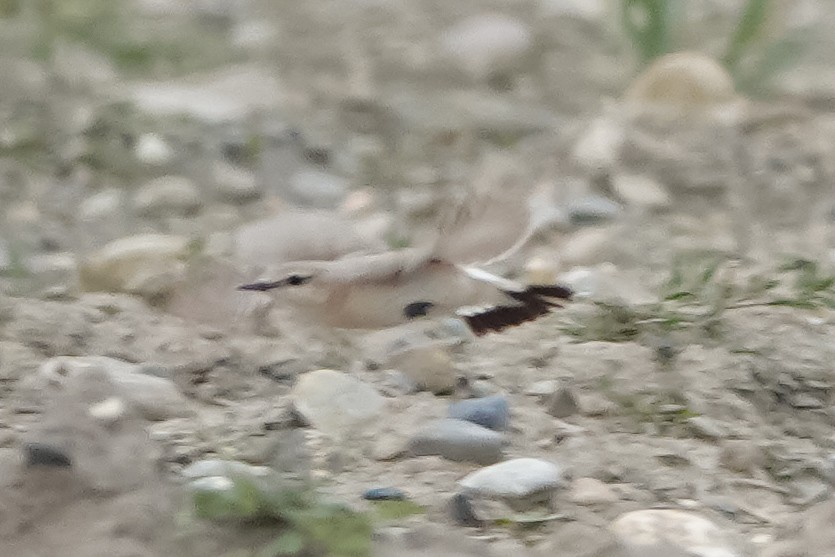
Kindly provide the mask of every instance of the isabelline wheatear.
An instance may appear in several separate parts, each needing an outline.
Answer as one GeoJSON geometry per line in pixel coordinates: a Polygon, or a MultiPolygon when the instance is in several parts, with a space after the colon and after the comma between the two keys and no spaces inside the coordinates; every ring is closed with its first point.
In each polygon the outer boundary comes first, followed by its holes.
{"type": "Polygon", "coordinates": [[[239,286],[239,290],[275,293],[276,301],[294,307],[307,322],[343,329],[379,329],[397,326],[421,317],[460,316],[478,336],[539,318],[571,298],[571,289],[560,285],[523,285],[492,274],[473,265],[477,260],[483,264],[503,259],[526,243],[532,235],[528,198],[515,181],[505,179],[487,191],[479,191],[459,205],[441,226],[434,242],[425,247],[346,257],[332,261],[300,261],[281,265],[266,279],[239,286]]]}

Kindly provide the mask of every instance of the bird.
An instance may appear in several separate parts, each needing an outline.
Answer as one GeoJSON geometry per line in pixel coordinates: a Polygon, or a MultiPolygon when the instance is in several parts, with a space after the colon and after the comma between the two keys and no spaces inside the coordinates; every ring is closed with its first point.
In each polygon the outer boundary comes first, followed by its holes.
{"type": "Polygon", "coordinates": [[[481,267],[503,260],[526,244],[536,231],[531,222],[530,207],[522,182],[504,157],[494,158],[485,163],[481,178],[464,199],[458,201],[439,223],[433,240],[421,246],[389,251],[351,255],[331,261],[297,261],[281,264],[270,273],[270,277],[239,285],[237,290],[271,293],[290,306],[307,322],[332,328],[376,330],[398,326],[421,318],[460,317],[477,337],[543,317],[572,299],[572,289],[562,284],[526,285],[488,272],[481,267]]]}

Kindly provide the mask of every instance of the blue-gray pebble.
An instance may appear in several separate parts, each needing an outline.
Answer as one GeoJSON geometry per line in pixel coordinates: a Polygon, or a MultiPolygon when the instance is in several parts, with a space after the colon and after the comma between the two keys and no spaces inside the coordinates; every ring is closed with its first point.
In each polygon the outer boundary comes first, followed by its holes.
{"type": "Polygon", "coordinates": [[[398,501],[402,501],[406,499],[406,495],[405,492],[397,488],[389,487],[384,487],[380,488],[372,488],[365,491],[363,495],[363,499],[374,501],[391,500],[398,501]]]}
{"type": "Polygon", "coordinates": [[[462,420],[468,421],[495,431],[504,431],[508,426],[510,413],[507,399],[504,395],[498,394],[481,398],[468,399],[452,403],[449,408],[449,417],[462,420]]]}

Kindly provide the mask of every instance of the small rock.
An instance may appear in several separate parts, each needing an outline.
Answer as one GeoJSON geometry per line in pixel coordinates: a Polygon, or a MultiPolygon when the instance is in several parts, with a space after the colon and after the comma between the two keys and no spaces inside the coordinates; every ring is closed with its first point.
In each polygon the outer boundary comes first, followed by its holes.
{"type": "Polygon", "coordinates": [[[139,136],[135,148],[135,155],[139,161],[149,165],[159,166],[169,163],[173,157],[173,150],[168,144],[160,135],[153,133],[144,133],[139,136]]]}
{"type": "MultiPolygon", "coordinates": [[[[395,396],[413,394],[422,390],[420,386],[407,375],[401,371],[395,370],[390,370],[385,373],[384,387],[385,391],[388,396],[395,396]]],[[[369,361],[371,369],[379,365],[375,362],[369,361]]]]}
{"type": "Polygon", "coordinates": [[[119,212],[125,204],[125,195],[123,190],[116,188],[107,188],[91,196],[83,201],[80,206],[78,214],[82,220],[93,222],[108,218],[119,212]]]}
{"type": "Polygon", "coordinates": [[[219,194],[225,200],[237,203],[244,203],[259,198],[262,194],[258,181],[253,173],[240,167],[234,166],[224,161],[215,161],[213,173],[215,183],[219,194]]]}
{"type": "Polygon", "coordinates": [[[185,266],[184,259],[189,255],[189,242],[187,238],[158,234],[140,234],[113,241],[91,254],[83,261],[79,270],[81,286],[85,291],[125,292],[151,298],[169,292],[185,274],[185,266]]]}
{"type": "Polygon", "coordinates": [[[587,506],[591,505],[612,503],[618,500],[618,496],[613,489],[603,482],[594,478],[583,477],[585,478],[577,478],[572,484],[571,491],[569,497],[571,501],[577,504],[587,506]]]}
{"type": "Polygon", "coordinates": [[[342,202],[349,190],[349,184],[346,179],[324,171],[312,169],[304,169],[296,173],[289,182],[289,190],[284,197],[288,200],[303,206],[325,209],[336,209],[342,202]]]}
{"type": "Polygon", "coordinates": [[[461,526],[470,527],[479,527],[483,525],[484,521],[479,518],[469,497],[459,492],[452,497],[449,504],[450,512],[454,521],[461,526]]]}
{"type": "Polygon", "coordinates": [[[643,73],[638,76],[626,92],[625,98],[631,102],[684,111],[713,106],[733,100],[735,94],[734,81],[726,69],[716,60],[700,52],[678,52],[659,57],[643,73]]]}
{"type": "Polygon", "coordinates": [[[449,410],[449,417],[454,419],[465,420],[495,431],[502,431],[507,428],[510,414],[507,398],[503,395],[494,395],[485,397],[459,401],[450,405],[449,410]]]}
{"type": "Polygon", "coordinates": [[[485,13],[467,18],[445,31],[440,40],[440,46],[451,61],[475,80],[486,80],[497,74],[519,71],[533,46],[533,34],[525,23],[515,18],[496,13],[485,13]]]}
{"type": "Polygon", "coordinates": [[[643,557],[647,555],[662,555],[666,557],[739,557],[739,553],[732,549],[724,532],[709,520],[693,513],[671,509],[652,509],[629,512],[623,515],[612,523],[611,529],[628,557],[643,557]]]}
{"type": "Polygon", "coordinates": [[[186,215],[193,214],[201,205],[200,193],[197,188],[189,179],[182,176],[164,176],[150,181],[139,189],[134,196],[133,203],[135,209],[139,215],[156,218],[175,215],[186,215]]]}
{"type": "Polygon", "coordinates": [[[382,488],[372,488],[365,491],[362,497],[367,500],[374,501],[388,500],[401,501],[406,499],[406,495],[404,491],[397,488],[386,487],[382,488]]]}
{"type": "Polygon", "coordinates": [[[574,147],[572,155],[576,162],[588,170],[594,172],[606,171],[616,164],[619,158],[625,135],[623,127],[615,118],[607,116],[601,116],[589,125],[587,130],[574,147]]]}
{"type": "Polygon", "coordinates": [[[72,466],[72,459],[63,449],[55,446],[41,443],[28,443],[24,446],[24,450],[27,466],[39,466],[59,468],[67,468],[72,466]]]}
{"type": "Polygon", "coordinates": [[[171,380],[144,374],[138,365],[107,357],[93,356],[83,357],[57,357],[44,362],[38,372],[40,379],[48,385],[56,386],[66,389],[82,389],[99,374],[108,379],[118,392],[119,397],[132,407],[136,408],[144,418],[153,421],[159,421],[179,417],[189,416],[193,413],[185,398],[171,380]]]}
{"type": "Polygon", "coordinates": [[[407,346],[388,354],[388,364],[402,372],[421,388],[437,394],[447,394],[454,390],[457,379],[457,374],[446,344],[442,342],[428,342],[407,346]]]}
{"type": "Polygon", "coordinates": [[[534,383],[530,384],[524,394],[531,396],[544,397],[554,394],[559,387],[559,381],[555,380],[541,380],[534,383]]]}
{"type": "Polygon", "coordinates": [[[562,386],[557,389],[549,399],[547,403],[547,411],[552,416],[561,419],[577,414],[579,411],[579,405],[572,389],[567,386],[562,386]]]}
{"type": "Polygon", "coordinates": [[[377,439],[372,450],[372,458],[379,461],[391,461],[403,455],[407,452],[407,443],[401,438],[391,435],[383,435],[377,439]]]}
{"type": "Polygon", "coordinates": [[[510,504],[548,502],[554,491],[564,483],[561,468],[550,462],[533,458],[517,458],[486,467],[470,474],[459,482],[467,494],[472,496],[505,500],[510,504]]]}
{"type": "Polygon", "coordinates": [[[727,437],[729,430],[725,425],[713,419],[706,416],[696,416],[688,419],[687,423],[690,428],[697,436],[708,439],[718,439],[727,437]]]}
{"type": "Polygon", "coordinates": [[[411,437],[408,447],[410,453],[416,456],[439,455],[449,460],[473,462],[482,465],[495,463],[501,459],[504,441],[504,437],[499,433],[464,420],[448,419],[439,419],[427,424],[411,437]]]}
{"type": "Polygon", "coordinates": [[[88,410],[88,414],[97,421],[108,427],[115,424],[125,416],[127,409],[123,400],[118,397],[111,397],[91,406],[88,410]]]}
{"type": "Polygon", "coordinates": [[[376,389],[345,373],[326,369],[305,373],[295,385],[291,394],[295,410],[309,423],[317,429],[330,433],[337,433],[345,429],[362,425],[378,418],[385,404],[385,399],[376,389]]]}
{"type": "Polygon", "coordinates": [[[648,209],[662,209],[670,206],[672,202],[671,195],[664,186],[652,178],[644,175],[616,174],[612,179],[612,187],[615,193],[627,204],[648,209]]]}
{"type": "Polygon", "coordinates": [[[614,220],[621,214],[623,210],[620,204],[605,197],[597,196],[587,196],[571,203],[567,207],[570,223],[576,226],[597,224],[602,222],[614,220]]]}
{"type": "Polygon", "coordinates": [[[761,448],[752,441],[739,439],[740,440],[723,440],[719,455],[720,464],[731,471],[751,474],[765,465],[765,455],[761,448]]]}

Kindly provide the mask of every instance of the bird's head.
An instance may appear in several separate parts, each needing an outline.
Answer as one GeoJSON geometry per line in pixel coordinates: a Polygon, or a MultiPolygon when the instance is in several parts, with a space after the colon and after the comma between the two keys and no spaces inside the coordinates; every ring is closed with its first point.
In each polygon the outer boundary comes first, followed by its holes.
{"type": "Polygon", "coordinates": [[[236,290],[245,291],[275,293],[287,292],[296,295],[315,291],[322,271],[318,269],[314,265],[302,263],[292,263],[283,265],[270,274],[270,278],[261,279],[256,281],[238,286],[236,290]]]}

